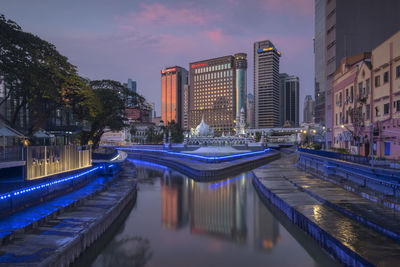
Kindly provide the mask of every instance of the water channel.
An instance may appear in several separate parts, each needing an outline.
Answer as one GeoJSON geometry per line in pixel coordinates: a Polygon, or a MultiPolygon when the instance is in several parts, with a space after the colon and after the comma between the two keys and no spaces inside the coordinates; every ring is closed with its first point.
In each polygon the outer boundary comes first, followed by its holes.
{"type": "Polygon", "coordinates": [[[226,179],[212,182],[196,182],[180,173],[166,167],[142,161],[132,160],[136,167],[139,180],[139,189],[136,203],[125,220],[99,250],[91,256],[91,264],[96,267],[109,266],[337,266],[338,264],[319,248],[314,241],[293,225],[273,207],[261,201],[252,184],[252,176],[250,172],[226,179]]]}

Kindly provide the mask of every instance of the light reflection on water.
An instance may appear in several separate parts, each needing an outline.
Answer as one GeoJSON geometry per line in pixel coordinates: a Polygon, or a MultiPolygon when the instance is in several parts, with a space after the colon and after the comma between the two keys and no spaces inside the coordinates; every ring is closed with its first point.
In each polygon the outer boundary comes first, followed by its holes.
{"type": "Polygon", "coordinates": [[[330,259],[314,246],[306,243],[312,241],[300,233],[300,238],[295,238],[290,234],[299,230],[287,231],[260,200],[252,185],[250,173],[215,182],[204,183],[196,182],[171,169],[154,164],[149,164],[139,161],[134,161],[140,181],[137,201],[135,206],[118,232],[93,262],[93,266],[256,266],[301,266],[332,265],[330,259]],[[297,240],[307,244],[307,250],[302,247],[297,240]]]}

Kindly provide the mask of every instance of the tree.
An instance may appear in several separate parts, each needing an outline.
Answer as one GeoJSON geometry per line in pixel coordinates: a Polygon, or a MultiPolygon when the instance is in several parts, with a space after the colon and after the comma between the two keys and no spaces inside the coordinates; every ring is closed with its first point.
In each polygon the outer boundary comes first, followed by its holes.
{"type": "Polygon", "coordinates": [[[183,132],[178,124],[173,120],[172,121],[168,123],[167,128],[166,126],[164,131],[168,137],[169,131],[171,131],[171,138],[173,143],[182,143],[184,138],[183,133],[183,132]]]}
{"type": "MultiPolygon", "coordinates": [[[[68,101],[72,101],[72,96],[65,97],[66,90],[73,90],[78,89],[78,93],[83,93],[90,99],[90,90],[75,87],[82,85],[81,80],[77,73],[76,67],[69,63],[67,58],[63,56],[57,51],[55,46],[30,33],[24,32],[18,24],[11,20],[7,20],[4,16],[0,14],[0,82],[4,82],[7,89],[4,98],[0,100],[0,105],[13,98],[14,107],[8,117],[0,115],[0,117],[13,127],[25,131],[29,136],[35,130],[39,128],[44,128],[46,123],[51,116],[51,112],[66,105],[68,101]],[[29,113],[29,124],[26,129],[21,129],[17,123],[21,113],[26,108],[29,113]]],[[[89,108],[89,112],[94,113],[95,109],[89,108]]],[[[81,102],[77,101],[75,104],[79,106],[81,102]]]]}

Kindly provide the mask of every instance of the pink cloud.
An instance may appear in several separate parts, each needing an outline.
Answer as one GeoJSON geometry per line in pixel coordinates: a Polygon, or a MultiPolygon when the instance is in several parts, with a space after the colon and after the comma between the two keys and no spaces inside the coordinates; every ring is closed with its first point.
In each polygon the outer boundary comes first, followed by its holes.
{"type": "Polygon", "coordinates": [[[206,31],[206,34],[207,38],[214,42],[219,43],[220,43],[227,40],[229,37],[223,33],[222,29],[220,28],[216,28],[218,29],[210,30],[206,31]]]}
{"type": "Polygon", "coordinates": [[[159,3],[155,3],[151,4],[140,4],[141,10],[138,12],[134,12],[129,15],[129,20],[133,23],[158,25],[164,27],[168,25],[177,25],[181,24],[185,25],[189,24],[202,26],[206,24],[211,19],[217,18],[219,16],[217,14],[211,11],[206,12],[192,7],[183,7],[179,8],[173,7],[169,7],[163,4],[159,3]]]}

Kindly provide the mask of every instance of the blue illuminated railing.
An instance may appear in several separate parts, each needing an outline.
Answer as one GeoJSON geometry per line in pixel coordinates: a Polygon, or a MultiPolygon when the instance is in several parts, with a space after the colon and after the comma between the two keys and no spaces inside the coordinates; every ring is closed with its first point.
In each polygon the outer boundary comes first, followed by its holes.
{"type": "MultiPolygon", "coordinates": [[[[4,200],[12,197],[25,194],[33,191],[51,186],[57,184],[65,182],[76,179],[104,168],[104,166],[97,166],[87,171],[80,173],[67,177],[49,182],[44,183],[24,188],[7,193],[0,195],[0,200],[4,200]]],[[[112,168],[112,165],[108,166],[112,168]]]]}
{"type": "Polygon", "coordinates": [[[117,150],[122,150],[138,152],[152,152],[159,153],[167,155],[171,155],[200,160],[212,163],[222,162],[226,160],[231,160],[238,159],[249,156],[254,156],[264,154],[270,151],[270,149],[268,148],[264,150],[248,152],[238,154],[222,156],[208,156],[192,154],[180,152],[169,151],[161,150],[147,149],[127,148],[121,147],[117,150]]]}

